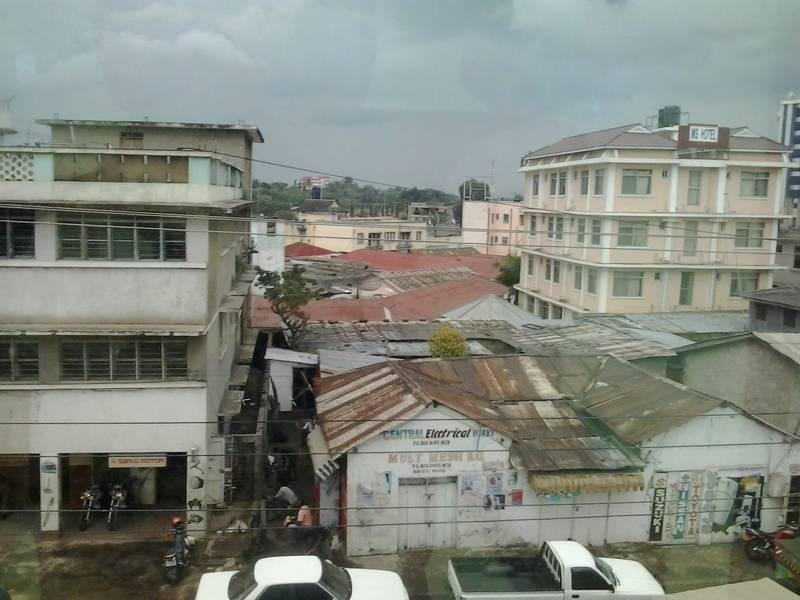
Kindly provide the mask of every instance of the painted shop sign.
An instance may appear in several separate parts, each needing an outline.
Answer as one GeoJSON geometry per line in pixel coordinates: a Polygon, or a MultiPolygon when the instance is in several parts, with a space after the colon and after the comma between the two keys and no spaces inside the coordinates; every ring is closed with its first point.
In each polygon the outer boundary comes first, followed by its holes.
{"type": "Polygon", "coordinates": [[[153,467],[162,468],[167,466],[167,460],[166,455],[141,455],[137,456],[129,455],[122,455],[118,456],[110,455],[108,458],[108,464],[109,468],[132,468],[153,467]]]}
{"type": "Polygon", "coordinates": [[[463,452],[441,451],[443,452],[395,453],[388,453],[387,458],[388,464],[408,464],[412,473],[417,475],[440,474],[446,474],[455,467],[454,463],[481,462],[484,453],[471,451],[463,452]]]}
{"type": "Polygon", "coordinates": [[[450,445],[452,441],[460,441],[472,439],[489,438],[494,437],[494,431],[486,429],[460,428],[429,427],[425,428],[410,428],[387,430],[382,433],[382,439],[389,441],[411,441],[414,446],[445,446],[450,445]]]}

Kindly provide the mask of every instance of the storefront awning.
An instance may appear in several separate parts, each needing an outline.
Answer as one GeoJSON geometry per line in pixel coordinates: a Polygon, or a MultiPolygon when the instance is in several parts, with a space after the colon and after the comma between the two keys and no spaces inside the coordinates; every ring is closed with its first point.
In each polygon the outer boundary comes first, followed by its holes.
{"type": "Polygon", "coordinates": [[[611,473],[607,472],[589,473],[565,473],[557,474],[529,472],[528,477],[529,485],[537,494],[550,495],[565,495],[577,492],[586,493],[599,493],[629,491],[635,491],[644,489],[644,481],[641,473],[633,472],[611,473]]]}
{"type": "Polygon", "coordinates": [[[307,438],[307,443],[315,473],[320,480],[323,481],[332,475],[338,468],[337,463],[333,461],[329,453],[329,449],[323,434],[321,428],[317,427],[310,432],[307,438]]]}

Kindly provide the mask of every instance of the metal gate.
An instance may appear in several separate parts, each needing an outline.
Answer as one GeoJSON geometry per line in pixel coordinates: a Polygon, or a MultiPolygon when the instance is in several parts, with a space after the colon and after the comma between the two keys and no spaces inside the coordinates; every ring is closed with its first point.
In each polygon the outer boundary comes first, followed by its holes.
{"type": "Polygon", "coordinates": [[[455,547],[456,520],[456,478],[425,478],[399,479],[399,499],[400,513],[398,545],[400,549],[455,547]]]}

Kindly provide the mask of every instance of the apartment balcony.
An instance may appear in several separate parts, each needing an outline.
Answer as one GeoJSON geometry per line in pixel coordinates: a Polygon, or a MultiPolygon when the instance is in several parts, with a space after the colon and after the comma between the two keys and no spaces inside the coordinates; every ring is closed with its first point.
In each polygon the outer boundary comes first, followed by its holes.
{"type": "Polygon", "coordinates": [[[0,148],[0,201],[30,203],[150,205],[186,205],[228,207],[244,201],[240,171],[202,152],[182,152],[153,154],[139,150],[97,150],[50,148],[0,148]]]}

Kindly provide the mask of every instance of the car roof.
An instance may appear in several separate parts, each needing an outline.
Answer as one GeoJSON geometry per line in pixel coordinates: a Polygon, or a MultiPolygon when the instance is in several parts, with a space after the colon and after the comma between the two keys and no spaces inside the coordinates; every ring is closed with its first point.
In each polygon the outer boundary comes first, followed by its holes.
{"type": "Polygon", "coordinates": [[[319,558],[315,556],[289,556],[287,557],[271,557],[258,560],[255,565],[254,576],[257,583],[261,586],[268,586],[291,583],[315,583],[320,580],[322,573],[322,564],[319,558]]]}
{"type": "Polygon", "coordinates": [[[550,541],[547,542],[565,567],[596,567],[593,555],[583,546],[577,542],[573,541],[550,541]]]}

